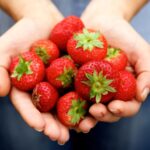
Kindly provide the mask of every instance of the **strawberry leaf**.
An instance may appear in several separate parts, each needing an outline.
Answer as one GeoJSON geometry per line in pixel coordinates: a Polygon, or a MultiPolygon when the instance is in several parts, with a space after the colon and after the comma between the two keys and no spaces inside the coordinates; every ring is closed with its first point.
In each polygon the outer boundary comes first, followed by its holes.
{"type": "Polygon", "coordinates": [[[121,50],[117,48],[108,47],[107,51],[106,60],[108,60],[118,56],[121,50]]]}
{"type": "Polygon", "coordinates": [[[73,79],[75,75],[75,73],[73,69],[72,68],[68,68],[64,67],[64,69],[63,73],[59,76],[58,75],[57,80],[61,81],[62,84],[64,88],[69,86],[73,81],[73,79]]]}
{"type": "Polygon", "coordinates": [[[85,113],[86,115],[86,109],[85,111],[84,107],[86,103],[87,102],[79,99],[76,100],[72,100],[72,104],[70,110],[68,111],[68,115],[71,116],[71,123],[75,125],[75,124],[79,123],[79,121],[83,118],[84,118],[85,113]]]}
{"type": "Polygon", "coordinates": [[[87,50],[91,52],[92,51],[94,47],[101,48],[103,48],[103,43],[104,42],[100,41],[99,36],[100,38],[100,33],[98,32],[90,32],[86,29],[84,27],[83,32],[84,33],[79,33],[74,35],[74,38],[77,42],[76,48],[81,48],[79,47],[83,48],[84,52],[85,51],[87,50]]]}
{"type": "Polygon", "coordinates": [[[31,61],[27,61],[21,56],[19,56],[19,60],[18,64],[15,68],[11,76],[13,78],[17,78],[18,82],[24,74],[33,74],[32,70],[31,70],[30,66],[32,62],[31,61]]]}
{"type": "Polygon", "coordinates": [[[103,72],[102,71],[98,73],[95,69],[93,73],[94,74],[86,73],[85,74],[85,75],[87,79],[86,81],[82,81],[82,83],[90,87],[90,95],[89,93],[90,99],[95,98],[97,104],[98,103],[100,102],[103,95],[107,95],[110,91],[111,92],[113,93],[117,91],[116,90],[115,88],[111,86],[111,83],[114,81],[111,79],[107,79],[107,77],[103,75],[103,72]]]}
{"type": "Polygon", "coordinates": [[[48,64],[50,57],[50,56],[47,52],[46,48],[42,47],[40,47],[40,46],[36,48],[36,54],[41,58],[44,63],[44,64],[48,64]]]}

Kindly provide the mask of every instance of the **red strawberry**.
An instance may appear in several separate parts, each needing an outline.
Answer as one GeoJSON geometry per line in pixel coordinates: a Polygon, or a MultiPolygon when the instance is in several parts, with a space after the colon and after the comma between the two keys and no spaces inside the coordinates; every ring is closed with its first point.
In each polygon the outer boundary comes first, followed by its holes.
{"type": "Polygon", "coordinates": [[[60,54],[58,49],[56,45],[56,43],[55,45],[52,41],[48,40],[40,40],[38,41],[37,41],[32,45],[30,50],[34,52],[41,58],[45,65],[49,65],[50,63],[51,62],[55,59],[59,57],[60,54]]]}
{"type": "Polygon", "coordinates": [[[49,67],[47,69],[47,78],[50,83],[55,87],[58,88],[62,88],[62,87],[64,88],[70,86],[77,71],[77,70],[73,61],[69,58],[65,57],[60,57],[62,58],[59,58],[53,61],[49,67]]]}
{"type": "Polygon", "coordinates": [[[81,19],[75,16],[69,16],[67,17],[63,20],[57,24],[56,25],[51,32],[50,36],[50,40],[52,40],[61,50],[65,50],[66,49],[66,45],[68,40],[73,34],[74,33],[80,30],[82,30],[82,29],[84,26],[83,22],[80,20],[81,19]]]}
{"type": "Polygon", "coordinates": [[[107,61],[112,64],[115,69],[119,71],[122,70],[124,70],[127,65],[127,61],[128,61],[126,54],[121,50],[116,48],[109,47],[107,50],[107,55],[105,59],[107,61]]]}
{"type": "Polygon", "coordinates": [[[33,91],[32,96],[32,100],[34,105],[42,112],[47,112],[51,110],[55,105],[58,99],[58,93],[57,91],[53,86],[46,82],[39,82],[41,83],[37,84],[33,91]]]}
{"type": "Polygon", "coordinates": [[[79,97],[79,95],[75,92],[70,92],[61,97],[60,98],[58,101],[57,106],[57,114],[59,119],[62,123],[68,127],[73,127],[78,125],[80,121],[84,118],[84,116],[86,113],[87,104],[86,101],[79,97]]]}
{"type": "Polygon", "coordinates": [[[114,98],[117,99],[126,101],[131,100],[135,97],[136,91],[136,80],[132,73],[129,72],[129,71],[123,70],[125,71],[120,71],[119,74],[119,81],[120,81],[119,83],[119,87],[116,94],[114,98]]]}
{"type": "Polygon", "coordinates": [[[83,67],[79,68],[78,72],[75,78],[75,88],[79,95],[85,99],[98,103],[100,102],[103,103],[110,101],[113,96],[114,96],[118,86],[118,78],[117,80],[118,75],[116,71],[113,69],[112,65],[105,61],[91,61],[81,66],[83,67]]]}
{"type": "Polygon", "coordinates": [[[11,62],[10,67],[11,79],[12,85],[21,90],[25,91],[32,90],[35,86],[35,85],[43,80],[45,72],[45,68],[43,62],[41,60],[35,53],[31,52],[25,52],[18,56],[14,57],[11,62]]]}
{"type": "Polygon", "coordinates": [[[94,60],[101,60],[106,56],[107,52],[107,43],[103,35],[96,31],[90,30],[88,30],[84,28],[83,31],[81,31],[75,34],[69,40],[67,44],[67,50],[69,54],[75,62],[79,64],[83,64],[89,61],[94,60]]]}

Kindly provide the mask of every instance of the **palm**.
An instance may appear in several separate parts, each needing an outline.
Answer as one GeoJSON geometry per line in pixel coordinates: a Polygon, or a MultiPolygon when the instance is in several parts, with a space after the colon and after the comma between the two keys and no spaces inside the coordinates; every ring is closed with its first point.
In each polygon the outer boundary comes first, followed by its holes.
{"type": "Polygon", "coordinates": [[[127,22],[122,19],[116,21],[116,26],[114,23],[114,26],[112,30],[103,34],[108,38],[109,43],[117,47],[119,47],[123,49],[126,53],[128,57],[129,61],[129,62],[133,67],[137,76],[137,99],[140,100],[144,99],[143,95],[142,94],[145,87],[149,88],[150,84],[149,76],[150,74],[150,66],[149,68],[150,63],[149,56],[150,56],[149,45],[137,34],[127,22]]]}
{"type": "MultiPolygon", "coordinates": [[[[0,91],[0,95],[3,96],[7,94],[9,92],[10,88],[10,81],[8,71],[9,65],[12,57],[21,53],[28,50],[32,43],[37,40],[41,39],[48,38],[51,29],[54,25],[55,24],[51,24],[49,27],[42,25],[42,26],[38,24],[32,20],[28,19],[22,19],[8,31],[0,38],[1,45],[0,58],[0,68],[1,74],[0,85],[4,85],[3,86],[0,91]]],[[[69,133],[67,128],[60,123],[53,115],[45,113],[40,113],[34,106],[31,101],[31,97],[28,93],[20,91],[14,87],[13,86],[10,92],[10,98],[13,104],[18,111],[26,122],[27,122],[27,124],[39,131],[44,131],[44,133],[52,139],[55,140],[59,140],[60,142],[67,141],[69,137],[69,133]]]]}
{"type": "MultiPolygon", "coordinates": [[[[128,57],[130,65],[135,69],[135,73],[137,77],[137,91],[136,98],[131,101],[127,102],[123,102],[119,100],[114,100],[113,102],[109,103],[108,108],[101,104],[93,105],[90,109],[90,113],[96,118],[101,121],[106,121],[110,122],[115,121],[119,119],[119,117],[125,116],[129,116],[133,115],[138,112],[139,109],[141,105],[141,103],[137,101],[141,101],[145,99],[148,92],[149,92],[150,82],[149,78],[150,74],[150,61],[149,57],[150,55],[149,46],[134,30],[122,17],[116,16],[99,16],[93,17],[93,21],[89,21],[89,20],[92,15],[93,14],[88,14],[88,7],[87,9],[83,15],[82,18],[85,24],[88,28],[99,30],[106,38],[109,44],[115,47],[121,48],[121,49],[125,51],[128,57]],[[101,118],[99,114],[103,114],[101,118]],[[101,106],[101,111],[100,109],[101,106]]],[[[94,10],[93,13],[95,13],[94,10]]]]}
{"type": "MultiPolygon", "coordinates": [[[[129,62],[132,67],[134,67],[136,74],[136,75],[141,76],[141,74],[149,73],[150,69],[149,64],[150,64],[149,55],[150,57],[149,45],[135,32],[129,24],[128,22],[121,18],[114,19],[110,18],[108,18],[106,22],[106,20],[103,21],[103,20],[98,23],[96,23],[96,22],[89,26],[102,32],[106,38],[109,44],[115,47],[118,47],[125,51],[128,57],[129,62]]],[[[138,99],[142,99],[142,96],[138,95],[137,94],[138,99]]]]}

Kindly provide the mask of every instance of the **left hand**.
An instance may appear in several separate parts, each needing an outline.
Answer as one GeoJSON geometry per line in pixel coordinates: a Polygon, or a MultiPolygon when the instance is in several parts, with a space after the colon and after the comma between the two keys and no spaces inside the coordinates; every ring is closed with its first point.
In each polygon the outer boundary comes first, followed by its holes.
{"type": "Polygon", "coordinates": [[[99,6],[100,6],[100,4],[95,5],[95,1],[91,1],[91,2],[81,17],[81,18],[84,22],[86,27],[92,29],[99,30],[106,38],[109,44],[115,47],[121,48],[121,49],[125,51],[128,57],[129,61],[130,64],[134,67],[136,75],[137,75],[137,89],[136,98],[129,101],[114,100],[111,102],[106,106],[102,104],[101,103],[92,105],[89,111],[91,115],[99,121],[109,122],[113,122],[117,121],[122,117],[127,117],[135,115],[139,110],[141,106],[141,102],[145,100],[149,92],[150,84],[150,47],[146,41],[139,35],[123,17],[123,16],[111,13],[101,14],[99,6]],[[92,22],[91,20],[92,17],[92,22]]]}

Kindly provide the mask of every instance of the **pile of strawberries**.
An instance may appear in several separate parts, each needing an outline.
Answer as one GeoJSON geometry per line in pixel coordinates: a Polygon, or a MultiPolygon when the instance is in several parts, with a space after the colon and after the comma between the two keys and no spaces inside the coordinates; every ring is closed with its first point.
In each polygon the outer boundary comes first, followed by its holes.
{"type": "Polygon", "coordinates": [[[50,38],[47,40],[41,40],[33,43],[29,51],[23,53],[13,58],[10,65],[11,82],[13,86],[23,91],[32,92],[32,100],[34,105],[42,112],[48,112],[56,107],[56,112],[59,119],[63,124],[69,127],[73,127],[78,125],[80,121],[84,118],[89,107],[93,103],[102,103],[106,104],[114,99],[117,99],[126,101],[131,100],[135,97],[136,89],[136,80],[132,73],[125,70],[128,62],[127,56],[122,50],[108,46],[106,39],[100,32],[89,29],[86,29],[82,21],[77,16],[69,16],[57,24],[50,33],[50,38]]]}

